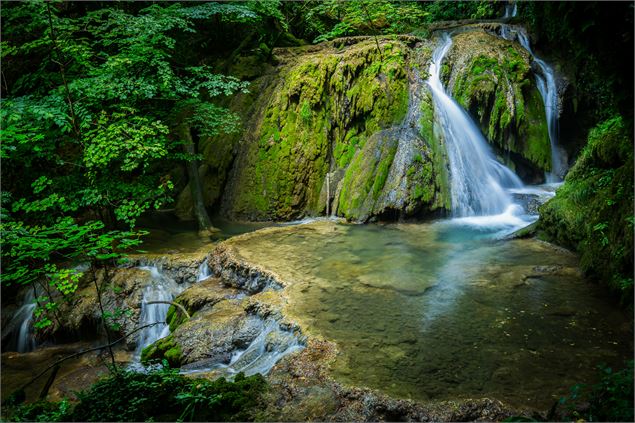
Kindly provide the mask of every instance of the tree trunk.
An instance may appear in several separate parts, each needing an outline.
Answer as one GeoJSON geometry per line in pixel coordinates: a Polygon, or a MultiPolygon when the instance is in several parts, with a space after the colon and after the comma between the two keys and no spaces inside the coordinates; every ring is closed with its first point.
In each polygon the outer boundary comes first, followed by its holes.
{"type": "MultiPolygon", "coordinates": [[[[203,236],[207,236],[219,231],[212,224],[204,204],[202,185],[198,169],[198,160],[189,160],[186,165],[189,183],[193,204],[193,212],[197,221],[199,229],[199,235],[203,236]]],[[[179,127],[178,131],[183,143],[184,152],[189,155],[196,155],[195,147],[189,126],[183,122],[179,127]]]]}

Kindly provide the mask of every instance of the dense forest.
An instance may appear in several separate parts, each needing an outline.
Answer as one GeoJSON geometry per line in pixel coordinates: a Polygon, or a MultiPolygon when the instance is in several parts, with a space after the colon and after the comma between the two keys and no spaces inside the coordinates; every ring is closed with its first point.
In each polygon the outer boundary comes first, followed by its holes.
{"type": "MultiPolygon", "coordinates": [[[[2,340],[2,416],[15,421],[444,420],[546,420],[633,421],[633,62],[633,2],[553,2],[336,0],[226,2],[2,2],[1,128],[2,340]],[[483,339],[518,338],[523,350],[557,366],[549,380],[535,380],[522,360],[468,376],[439,363],[422,340],[453,337],[428,321],[462,331],[470,348],[477,348],[468,320],[486,319],[483,339]],[[390,345],[391,311],[427,309],[423,323],[390,345]],[[447,304],[480,297],[487,310],[450,319],[447,304]],[[81,359],[108,370],[79,380],[63,367],[81,359]],[[518,324],[495,313],[509,306],[527,324],[498,336],[491,330],[518,324]],[[581,358],[573,348],[566,359],[549,354],[563,340],[592,352],[581,358]],[[463,385],[454,379],[528,379],[505,385],[463,385]],[[491,297],[470,291],[484,280],[506,288],[491,297]],[[414,363],[408,372],[399,366],[418,357],[436,364],[434,371],[414,363]],[[576,374],[567,362],[576,356],[590,368],[576,374]],[[469,287],[448,288],[446,280],[470,280],[469,287]],[[156,297],[145,297],[151,285],[168,291],[156,297]],[[561,334],[544,320],[567,326],[561,334]],[[338,291],[349,277],[358,285],[338,291]],[[436,378],[442,382],[428,387],[420,380],[436,378]],[[344,318],[356,309],[358,322],[344,318]],[[375,331],[377,320],[389,322],[375,331]]],[[[463,349],[448,345],[445,360],[463,349]]],[[[395,334],[410,325],[395,320],[395,334]]]]}

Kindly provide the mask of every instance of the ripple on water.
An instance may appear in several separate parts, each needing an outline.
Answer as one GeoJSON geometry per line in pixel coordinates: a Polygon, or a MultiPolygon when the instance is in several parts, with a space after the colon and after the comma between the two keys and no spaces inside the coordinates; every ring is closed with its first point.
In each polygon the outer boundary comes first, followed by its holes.
{"type": "Polygon", "coordinates": [[[270,269],[289,281],[290,311],[310,330],[336,342],[341,352],[333,367],[334,375],[345,382],[377,388],[396,396],[423,400],[492,396],[516,405],[549,406],[573,384],[592,381],[600,362],[619,365],[632,354],[631,335],[620,329],[627,326],[627,319],[603,296],[601,289],[584,281],[578,273],[576,257],[536,240],[500,241],[484,235],[481,229],[471,230],[445,221],[431,224],[345,225],[323,222],[305,225],[233,243],[244,258],[270,269]]]}

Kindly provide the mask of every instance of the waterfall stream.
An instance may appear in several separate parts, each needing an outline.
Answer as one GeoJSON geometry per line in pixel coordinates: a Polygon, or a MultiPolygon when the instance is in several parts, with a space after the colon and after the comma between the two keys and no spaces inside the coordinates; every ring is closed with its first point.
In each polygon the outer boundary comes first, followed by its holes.
{"type": "Polygon", "coordinates": [[[36,342],[34,337],[32,324],[33,320],[33,314],[36,306],[34,289],[28,288],[25,293],[22,304],[16,312],[8,326],[10,328],[15,328],[14,331],[15,335],[12,339],[10,349],[13,349],[18,352],[29,352],[36,348],[36,342]]]}
{"type": "Polygon", "coordinates": [[[144,329],[140,332],[139,339],[137,345],[136,356],[140,357],[141,353],[144,348],[169,334],[169,327],[165,322],[170,305],[166,303],[148,304],[153,301],[160,301],[171,302],[177,294],[183,291],[181,287],[177,285],[175,281],[165,275],[155,266],[143,266],[139,268],[150,272],[152,279],[152,283],[145,287],[142,294],[141,311],[139,319],[139,326],[152,325],[144,329]]]}
{"type": "Polygon", "coordinates": [[[519,178],[509,169],[496,160],[487,142],[476,125],[467,112],[463,110],[459,104],[447,94],[440,78],[441,63],[452,45],[451,37],[445,32],[441,38],[441,43],[434,52],[427,82],[432,92],[437,116],[442,129],[448,151],[451,183],[452,214],[456,217],[495,215],[518,212],[518,206],[514,205],[506,188],[521,188],[523,185],[519,178]]]}
{"type": "Polygon", "coordinates": [[[199,267],[196,282],[200,282],[212,276],[212,272],[206,259],[205,258],[199,267]]]}
{"type": "Polygon", "coordinates": [[[517,14],[517,6],[516,2],[512,2],[505,5],[505,11],[503,17],[505,19],[511,18],[516,16],[517,14]]]}
{"type": "Polygon", "coordinates": [[[523,28],[510,26],[511,25],[501,24],[500,32],[500,36],[505,39],[511,41],[518,41],[521,46],[532,56],[534,62],[540,70],[540,74],[536,73],[535,75],[537,86],[543,100],[545,111],[549,137],[551,146],[552,166],[552,171],[546,174],[546,182],[549,183],[561,182],[567,170],[567,160],[566,153],[558,144],[558,118],[559,112],[557,87],[554,69],[544,61],[535,55],[531,47],[528,35],[523,28]]]}

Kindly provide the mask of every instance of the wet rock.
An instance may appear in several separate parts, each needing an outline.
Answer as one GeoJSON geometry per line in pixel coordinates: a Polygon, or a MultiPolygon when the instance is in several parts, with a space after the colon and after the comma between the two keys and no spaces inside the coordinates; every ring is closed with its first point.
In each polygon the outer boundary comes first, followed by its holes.
{"type": "MultiPolygon", "coordinates": [[[[106,276],[106,272],[102,269],[97,272],[97,283],[106,287],[102,292],[102,302],[104,311],[120,317],[114,318],[112,322],[120,326],[117,331],[121,335],[131,332],[137,327],[140,311],[140,306],[144,288],[153,281],[150,272],[136,268],[109,269],[110,284],[103,281],[106,276]],[[121,313],[127,311],[126,315],[121,313]]],[[[63,340],[72,339],[79,336],[89,338],[93,338],[102,332],[100,311],[95,287],[90,275],[85,274],[78,291],[70,302],[61,304],[60,309],[61,325],[56,325],[52,328],[51,336],[63,340]]],[[[127,339],[128,346],[132,348],[136,341],[134,336],[127,339]]]]}
{"type": "Polygon", "coordinates": [[[182,305],[192,314],[207,305],[211,306],[225,299],[230,299],[235,297],[241,292],[231,287],[227,287],[219,278],[211,278],[193,285],[181,293],[174,301],[182,305]]]}
{"type": "Polygon", "coordinates": [[[226,243],[218,246],[211,255],[210,262],[210,266],[214,274],[218,275],[226,283],[236,288],[244,290],[252,294],[268,289],[281,289],[283,286],[279,279],[272,272],[265,270],[254,264],[250,264],[241,259],[230,246],[226,243]]]}
{"type": "Polygon", "coordinates": [[[211,307],[206,307],[198,312],[189,320],[178,327],[172,335],[175,341],[181,348],[185,364],[207,359],[222,363],[228,363],[234,350],[244,348],[257,337],[262,329],[263,321],[256,316],[247,314],[238,300],[223,300],[211,307]]]}
{"type": "Polygon", "coordinates": [[[420,403],[408,400],[396,400],[371,389],[343,386],[329,376],[329,369],[337,354],[336,345],[327,341],[309,340],[307,348],[282,360],[269,376],[270,389],[265,400],[269,405],[263,416],[266,420],[277,421],[303,421],[310,420],[333,421],[499,421],[513,415],[531,416],[530,411],[515,409],[499,401],[486,398],[420,403]]]}
{"type": "Polygon", "coordinates": [[[199,271],[199,267],[206,258],[207,251],[203,250],[198,252],[185,254],[180,253],[160,255],[149,254],[140,256],[133,255],[129,258],[129,262],[125,265],[128,267],[153,266],[158,268],[162,274],[172,279],[179,284],[197,282],[197,278],[199,271]]]}

